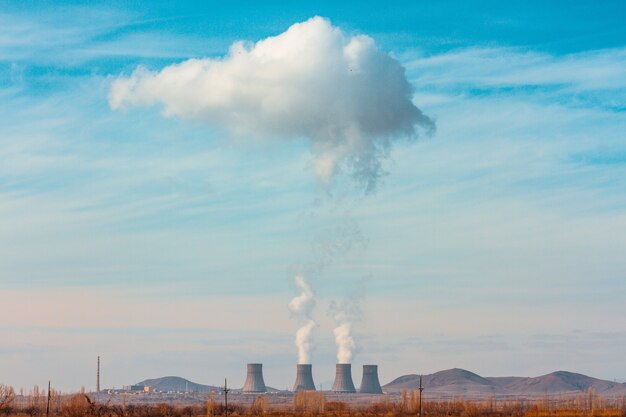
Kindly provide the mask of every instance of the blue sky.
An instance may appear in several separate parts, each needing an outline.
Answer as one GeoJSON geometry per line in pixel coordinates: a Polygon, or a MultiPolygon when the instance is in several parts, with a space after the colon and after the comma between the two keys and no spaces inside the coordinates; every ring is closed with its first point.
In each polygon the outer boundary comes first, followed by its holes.
{"type": "Polygon", "coordinates": [[[316,382],[329,384],[336,358],[328,303],[359,293],[362,313],[353,330],[359,348],[353,363],[379,363],[383,382],[403,374],[461,367],[487,375],[536,375],[563,368],[610,379],[626,377],[624,296],[626,287],[626,32],[620,20],[626,11],[623,2],[549,2],[383,2],[249,3],[126,4],[4,2],[0,8],[0,282],[1,294],[0,382],[25,387],[51,379],[66,390],[92,385],[95,356],[103,355],[105,386],[116,386],[167,374],[178,374],[203,383],[219,383],[225,375],[241,385],[246,361],[265,362],[267,383],[281,388],[292,383],[295,359],[293,335],[297,327],[286,306],[295,293],[293,268],[323,264],[310,278],[317,293],[315,347],[316,382]],[[112,83],[141,65],[153,71],[193,58],[222,58],[237,39],[253,42],[278,34],[318,14],[349,35],[365,34],[401,63],[414,90],[413,102],[437,123],[436,134],[396,143],[383,163],[387,174],[375,193],[364,195],[347,176],[338,176],[330,188],[321,187],[312,171],[313,157],[302,137],[286,142],[239,140],[210,124],[162,116],[158,106],[112,110],[108,100],[112,83]]]}

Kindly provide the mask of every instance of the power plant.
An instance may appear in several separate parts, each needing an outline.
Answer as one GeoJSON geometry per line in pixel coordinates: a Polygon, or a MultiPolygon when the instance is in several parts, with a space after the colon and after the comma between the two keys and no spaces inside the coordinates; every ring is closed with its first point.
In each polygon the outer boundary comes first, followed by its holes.
{"type": "Polygon", "coordinates": [[[360,393],[377,394],[382,394],[383,392],[379,381],[377,365],[363,365],[363,372],[361,384],[359,391],[360,393]]]}
{"type": "MultiPolygon", "coordinates": [[[[247,366],[247,376],[242,391],[244,393],[264,393],[268,391],[264,381],[262,367],[262,363],[249,363],[247,366]]],[[[343,393],[348,394],[357,393],[357,391],[353,382],[351,371],[351,364],[336,364],[336,373],[334,383],[331,390],[336,393],[343,393]]],[[[360,387],[358,393],[368,394],[382,394],[383,392],[378,375],[378,365],[363,365],[363,373],[360,387]]],[[[292,390],[293,392],[304,391],[315,391],[316,389],[313,378],[312,371],[312,364],[297,364],[297,370],[295,382],[292,390]]]]}
{"type": "Polygon", "coordinates": [[[248,363],[247,366],[247,376],[242,391],[245,393],[258,393],[267,392],[266,386],[264,382],[262,370],[262,364],[258,363],[248,363]]]}
{"type": "Polygon", "coordinates": [[[336,364],[336,374],[334,383],[331,391],[338,393],[357,393],[352,379],[351,370],[351,364],[336,364]]]}
{"type": "Polygon", "coordinates": [[[312,375],[312,364],[297,364],[297,373],[296,378],[293,389],[294,392],[305,390],[316,390],[312,375]]]}

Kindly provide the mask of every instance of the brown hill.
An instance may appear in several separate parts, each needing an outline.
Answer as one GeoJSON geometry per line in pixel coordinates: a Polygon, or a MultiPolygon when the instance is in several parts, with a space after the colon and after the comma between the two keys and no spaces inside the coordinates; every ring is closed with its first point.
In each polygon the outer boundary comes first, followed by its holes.
{"type": "Polygon", "coordinates": [[[158,391],[167,392],[207,392],[221,389],[219,388],[195,383],[183,378],[175,376],[160,377],[162,378],[147,379],[136,384],[142,386],[149,386],[158,391]]]}
{"type": "MultiPolygon", "coordinates": [[[[152,379],[147,379],[134,385],[145,386],[149,386],[156,391],[167,392],[202,392],[221,391],[224,387],[206,385],[195,383],[181,377],[175,376],[168,376],[152,379]]],[[[267,388],[268,392],[278,392],[279,390],[268,386],[267,388]]],[[[235,392],[241,391],[241,389],[231,389],[235,392]]]]}
{"type": "Polygon", "coordinates": [[[504,386],[509,390],[515,393],[532,394],[578,393],[592,389],[597,393],[605,396],[626,394],[626,385],[619,383],[603,380],[576,373],[564,371],[558,371],[549,374],[533,378],[516,378],[504,386]]]}
{"type": "MultiPolygon", "coordinates": [[[[598,395],[607,396],[626,395],[626,384],[602,380],[575,373],[560,371],[537,377],[484,377],[462,369],[455,368],[423,376],[423,385],[427,394],[437,397],[462,396],[469,398],[483,398],[488,395],[503,397],[519,396],[524,397],[535,397],[543,395],[568,394],[577,394],[593,389],[598,395]]],[[[414,390],[419,387],[419,375],[405,375],[394,380],[383,387],[388,392],[397,392],[403,389],[414,390]]]]}

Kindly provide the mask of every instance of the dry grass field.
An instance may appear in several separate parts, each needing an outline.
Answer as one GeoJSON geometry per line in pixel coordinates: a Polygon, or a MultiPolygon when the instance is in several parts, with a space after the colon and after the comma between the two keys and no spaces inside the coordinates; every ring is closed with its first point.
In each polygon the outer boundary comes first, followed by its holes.
{"type": "MultiPolygon", "coordinates": [[[[228,416],[233,417],[252,416],[285,417],[295,416],[306,417],[320,416],[327,417],[371,417],[378,416],[391,417],[420,416],[419,394],[415,391],[403,391],[399,399],[393,401],[382,395],[382,400],[366,405],[352,404],[340,401],[327,401],[324,392],[300,392],[294,395],[291,405],[272,405],[267,396],[258,396],[248,404],[229,404],[227,413],[223,404],[209,395],[203,405],[149,404],[116,404],[97,402],[87,393],[62,394],[53,390],[49,394],[36,388],[25,394],[16,395],[12,387],[0,386],[0,416],[13,417],[42,417],[46,416],[65,417],[207,417],[228,416]]],[[[604,398],[591,391],[584,394],[568,397],[546,397],[534,400],[521,399],[504,401],[488,398],[479,401],[460,398],[448,400],[424,400],[421,405],[422,416],[444,417],[626,417],[626,398],[604,398]]]]}

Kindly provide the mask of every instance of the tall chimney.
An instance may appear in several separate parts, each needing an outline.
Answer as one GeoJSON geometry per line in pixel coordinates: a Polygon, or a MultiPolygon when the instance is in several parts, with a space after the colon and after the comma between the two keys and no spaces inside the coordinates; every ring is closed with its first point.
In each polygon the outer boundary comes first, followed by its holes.
{"type": "Polygon", "coordinates": [[[332,391],[339,393],[357,393],[352,379],[351,372],[351,364],[336,364],[336,375],[334,383],[332,389],[332,391]]]}
{"type": "Polygon", "coordinates": [[[379,381],[377,365],[363,365],[363,374],[360,388],[359,393],[377,394],[382,394],[383,392],[379,381]]]}
{"type": "Polygon", "coordinates": [[[242,391],[246,393],[253,393],[266,392],[267,390],[264,381],[262,371],[262,364],[258,363],[251,363],[247,365],[247,376],[242,391]]]}
{"type": "Polygon", "coordinates": [[[293,390],[294,392],[304,390],[316,390],[312,375],[312,364],[297,364],[297,371],[296,380],[294,384],[293,390]]]}

